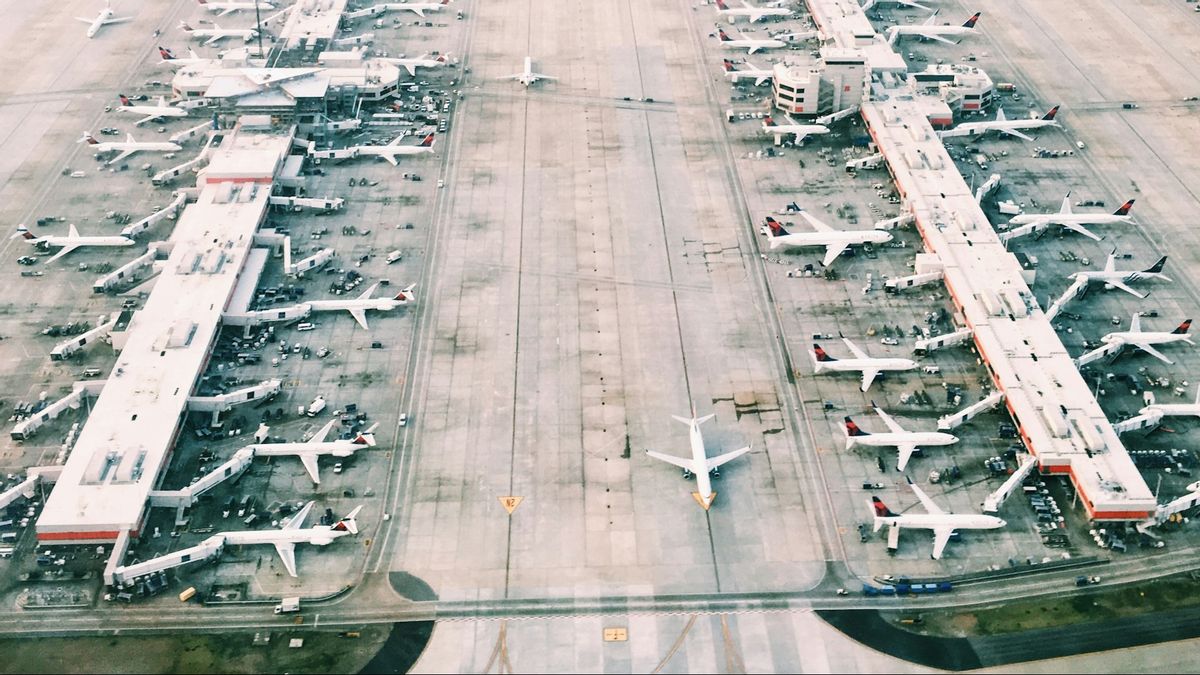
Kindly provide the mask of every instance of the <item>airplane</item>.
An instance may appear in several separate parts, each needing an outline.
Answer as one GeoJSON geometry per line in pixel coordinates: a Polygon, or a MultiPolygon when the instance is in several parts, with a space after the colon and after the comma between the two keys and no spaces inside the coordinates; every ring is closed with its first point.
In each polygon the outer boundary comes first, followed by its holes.
{"type": "Polygon", "coordinates": [[[799,213],[814,227],[814,232],[800,232],[792,233],[783,228],[782,224],[769,215],[766,219],[769,248],[773,250],[781,246],[805,247],[826,246],[826,252],[821,264],[828,267],[852,244],[881,243],[890,241],[892,237],[888,232],[881,230],[850,230],[844,231],[836,230],[802,210],[799,213]]]}
{"type": "Polygon", "coordinates": [[[1061,106],[1056,105],[1039,119],[1022,119],[1008,120],[1002,108],[998,110],[995,120],[991,121],[962,123],[951,129],[938,131],[939,138],[946,138],[968,136],[974,137],[983,135],[990,131],[995,131],[1017,137],[1027,141],[1033,141],[1033,138],[1021,132],[1022,129],[1033,129],[1051,126],[1060,127],[1059,123],[1054,119],[1061,106]]]}
{"type": "MultiPolygon", "coordinates": [[[[1163,416],[1193,416],[1200,417],[1200,387],[1198,387],[1197,396],[1193,403],[1173,404],[1156,402],[1142,408],[1138,414],[1158,413],[1163,416]]],[[[1193,489],[1189,487],[1189,491],[1193,491],[1193,489]]]]}
{"type": "Polygon", "coordinates": [[[118,155],[105,164],[110,165],[141,151],[168,152],[176,152],[182,149],[178,144],[167,142],[139,142],[134,140],[132,134],[128,134],[125,142],[117,141],[98,142],[90,132],[84,132],[79,142],[87,142],[97,154],[112,151],[119,151],[118,155]]]}
{"type": "Polygon", "coordinates": [[[530,56],[526,56],[524,60],[524,68],[523,72],[515,74],[502,76],[495,79],[506,80],[511,79],[519,82],[527,87],[540,80],[546,80],[555,81],[559,78],[538,73],[532,72],[532,60],[530,56]]]}
{"type": "Polygon", "coordinates": [[[874,523],[873,531],[877,532],[885,524],[889,526],[889,548],[893,547],[898,540],[900,528],[931,529],[934,534],[934,547],[930,558],[936,560],[940,558],[949,539],[956,530],[977,529],[998,529],[1006,526],[1006,522],[998,517],[979,514],[960,514],[948,513],[939,507],[909,478],[908,483],[925,509],[926,514],[898,514],[893,512],[876,496],[872,495],[871,505],[874,523]]]}
{"type": "Polygon", "coordinates": [[[223,29],[214,21],[211,29],[195,29],[185,22],[180,20],[180,28],[189,34],[191,38],[206,39],[201,46],[208,46],[226,38],[240,37],[245,42],[249,42],[257,36],[259,31],[255,28],[241,29],[223,29]]]}
{"type": "Polygon", "coordinates": [[[252,530],[227,532],[221,533],[225,540],[225,545],[239,546],[261,544],[273,544],[289,574],[293,577],[297,576],[295,556],[295,545],[301,543],[321,546],[328,545],[338,538],[351,534],[358,534],[356,517],[362,509],[361,505],[352,510],[348,515],[331,525],[318,525],[308,528],[300,529],[315,503],[310,501],[294,516],[278,530],[252,530]]]}
{"type": "Polygon", "coordinates": [[[793,12],[789,9],[781,7],[756,7],[746,0],[742,0],[742,7],[729,8],[723,0],[716,0],[717,10],[718,14],[732,18],[739,16],[746,16],[751,23],[756,22],[767,16],[790,16],[793,12]]]}
{"type": "Polygon", "coordinates": [[[389,3],[386,5],[389,10],[397,11],[406,10],[412,11],[420,17],[424,18],[426,11],[440,11],[446,5],[450,4],[450,0],[441,0],[441,2],[433,3],[415,3],[411,2],[397,3],[389,3]]]}
{"type": "Polygon", "coordinates": [[[1132,217],[1128,215],[1135,202],[1132,198],[1111,214],[1076,214],[1072,212],[1070,201],[1070,192],[1063,199],[1059,212],[1042,214],[1020,214],[1008,220],[1010,225],[1020,226],[1000,234],[1001,241],[1006,242],[1011,239],[1043,230],[1051,224],[1056,224],[1098,241],[1102,238],[1083,226],[1089,224],[1101,224],[1132,223],[1132,217]]]}
{"type": "Polygon", "coordinates": [[[395,65],[401,66],[406,69],[410,76],[416,77],[416,67],[431,68],[438,68],[446,65],[448,61],[447,55],[443,54],[435,58],[428,55],[412,58],[384,58],[382,60],[395,65]]]}
{"type": "Polygon", "coordinates": [[[219,18],[240,10],[274,10],[275,6],[264,0],[255,1],[251,0],[235,1],[237,0],[196,0],[202,7],[210,11],[220,12],[216,17],[219,18]]]}
{"type": "Polygon", "coordinates": [[[1115,247],[1108,257],[1104,270],[1095,272],[1088,271],[1072,273],[1067,278],[1074,280],[1084,279],[1086,283],[1097,282],[1102,282],[1108,287],[1118,288],[1141,299],[1147,298],[1147,294],[1140,293],[1125,283],[1147,279],[1159,279],[1169,282],[1173,281],[1162,273],[1168,256],[1162,256],[1156,263],[1146,270],[1140,271],[1115,269],[1116,255],[1115,247]]]}
{"type": "Polygon", "coordinates": [[[361,295],[357,299],[337,300],[316,300],[304,302],[315,311],[322,311],[347,310],[364,330],[369,330],[365,310],[390,311],[397,307],[405,305],[415,300],[414,285],[410,285],[391,298],[374,298],[370,297],[378,286],[378,282],[371,286],[361,295]]]}
{"type": "Polygon", "coordinates": [[[897,470],[903,471],[912,455],[920,446],[944,446],[956,443],[959,439],[954,435],[942,432],[907,432],[889,415],[872,402],[872,407],[890,430],[886,433],[871,433],[861,430],[849,416],[844,417],[845,432],[847,437],[846,449],[848,450],[857,445],[872,447],[895,447],[898,452],[897,470]]]}
{"type": "Polygon", "coordinates": [[[784,116],[788,123],[782,125],[775,122],[772,116],[768,114],[765,118],[762,127],[763,133],[772,134],[777,145],[781,143],[784,136],[789,135],[794,135],[796,144],[801,143],[808,135],[829,133],[829,128],[819,124],[799,124],[785,114],[784,116]]]}
{"type": "Polygon", "coordinates": [[[430,132],[418,145],[398,145],[404,136],[399,136],[387,145],[379,146],[357,146],[357,156],[372,156],[381,157],[393,166],[398,166],[397,156],[407,156],[420,154],[433,153],[434,133],[430,132]]]}
{"type": "Polygon", "coordinates": [[[719,40],[724,47],[737,49],[744,48],[748,49],[748,55],[752,55],[759,50],[766,49],[781,48],[786,46],[785,42],[781,40],[772,38],[769,39],[731,38],[725,33],[723,29],[718,29],[719,40]]]}
{"type": "Polygon", "coordinates": [[[193,50],[189,48],[189,57],[185,58],[177,57],[171,50],[160,45],[157,47],[160,57],[159,65],[166,65],[170,67],[177,67],[207,63],[213,59],[202,58],[193,50]]]}
{"type": "Polygon", "coordinates": [[[672,418],[688,426],[692,457],[687,459],[647,450],[647,454],[656,459],[673,464],[683,469],[684,478],[696,477],[697,491],[693,496],[707,512],[716,496],[716,492],[712,490],[710,476],[719,477],[719,467],[748,452],[752,449],[748,446],[711,458],[707,457],[700,427],[703,423],[714,418],[715,413],[697,419],[694,406],[691,419],[673,415],[672,418]]]}
{"type": "Polygon", "coordinates": [[[887,28],[889,46],[894,44],[900,35],[911,35],[939,41],[950,44],[958,43],[945,38],[944,35],[966,35],[973,31],[976,24],[983,12],[977,12],[973,15],[961,26],[943,25],[937,25],[933,23],[939,12],[935,11],[922,24],[912,25],[898,25],[887,28]]]}
{"type": "Polygon", "coordinates": [[[123,94],[118,94],[122,106],[116,107],[117,111],[146,115],[146,117],[136,122],[135,125],[140,125],[146,122],[157,120],[167,117],[186,117],[188,110],[168,105],[164,96],[160,96],[157,105],[135,105],[123,94]]]}
{"type": "MultiPolygon", "coordinates": [[[[1126,346],[1133,346],[1172,366],[1173,362],[1152,346],[1181,342],[1185,342],[1190,345],[1196,344],[1190,338],[1189,332],[1192,320],[1187,319],[1171,332],[1142,332],[1140,325],[1140,313],[1133,313],[1129,330],[1109,333],[1099,340],[1107,346],[1098,349],[1118,350],[1126,346]]],[[[1081,362],[1087,355],[1080,357],[1081,362]]]]}
{"type": "Polygon", "coordinates": [[[126,17],[114,18],[114,12],[111,8],[110,3],[106,0],[105,8],[99,11],[98,15],[94,19],[90,19],[81,17],[74,17],[79,21],[89,24],[86,35],[89,39],[94,37],[100,30],[103,26],[115,23],[132,21],[133,17],[126,17]]]}
{"type": "Polygon", "coordinates": [[[74,224],[69,224],[69,235],[52,235],[36,236],[25,224],[17,225],[16,231],[9,239],[20,237],[41,249],[60,247],[59,251],[44,262],[49,264],[81,247],[100,247],[129,246],[135,243],[132,239],[121,236],[81,236],[74,224]]]}
{"type": "Polygon", "coordinates": [[[886,2],[911,8],[930,10],[928,6],[909,0],[866,0],[861,7],[864,12],[870,9],[877,4],[882,2],[886,2]]]}
{"type": "Polygon", "coordinates": [[[760,86],[773,78],[773,70],[757,68],[747,61],[745,62],[752,67],[748,69],[742,70],[738,70],[736,65],[730,59],[724,59],[723,64],[726,74],[732,82],[736,83],[743,78],[755,78],[755,86],[760,86]]]}
{"type": "Polygon", "coordinates": [[[365,431],[359,433],[352,439],[338,439],[331,441],[324,440],[338,420],[331,420],[311,438],[307,441],[299,442],[253,444],[249,446],[257,456],[297,456],[314,484],[320,484],[318,462],[319,456],[350,457],[361,447],[374,447],[376,444],[373,432],[377,425],[373,425],[365,431]]]}
{"type": "Polygon", "coordinates": [[[825,371],[836,372],[859,371],[862,375],[861,391],[866,392],[880,372],[891,371],[904,371],[916,369],[918,364],[910,359],[900,358],[872,358],[848,339],[843,337],[843,341],[855,357],[850,359],[837,359],[828,355],[818,343],[813,344],[814,373],[820,373],[825,371]]]}

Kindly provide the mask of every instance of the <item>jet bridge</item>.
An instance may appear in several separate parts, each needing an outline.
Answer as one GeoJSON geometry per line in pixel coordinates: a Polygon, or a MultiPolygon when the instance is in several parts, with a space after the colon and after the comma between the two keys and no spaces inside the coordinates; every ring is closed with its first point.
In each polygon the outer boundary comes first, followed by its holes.
{"type": "Polygon", "coordinates": [[[318,267],[326,263],[331,260],[335,254],[334,248],[323,248],[312,255],[299,261],[294,264],[290,264],[290,248],[284,250],[289,252],[285,253],[285,270],[288,275],[295,276],[307,271],[318,267]]]}
{"type": "Polygon", "coordinates": [[[0,508],[6,507],[21,497],[30,498],[35,496],[38,485],[43,482],[48,483],[55,483],[62,470],[62,466],[50,466],[48,467],[32,467],[27,470],[25,479],[16,485],[0,494],[0,508]]]}
{"type": "Polygon", "coordinates": [[[33,436],[40,427],[49,421],[56,418],[69,409],[78,409],[83,396],[98,396],[106,381],[92,381],[90,382],[75,382],[70,393],[47,406],[31,416],[15,425],[10,434],[13,440],[24,440],[33,436]]]}
{"type": "Polygon", "coordinates": [[[219,415],[237,405],[273,396],[281,390],[281,380],[272,379],[253,386],[240,389],[224,394],[212,396],[189,396],[187,400],[187,409],[192,412],[212,412],[214,425],[218,420],[219,415]]]}
{"type": "Polygon", "coordinates": [[[143,255],[137,257],[111,272],[98,278],[93,284],[93,292],[98,293],[106,292],[128,278],[132,278],[135,272],[144,267],[153,267],[158,251],[155,245],[151,244],[143,255]]]}
{"type": "Polygon", "coordinates": [[[333,211],[340,210],[344,207],[345,201],[343,198],[310,198],[290,196],[270,196],[269,203],[274,206],[285,206],[298,211],[304,208],[321,211],[333,211]]]}
{"type": "Polygon", "coordinates": [[[877,153],[860,158],[851,160],[845,163],[846,170],[873,169],[878,168],[883,161],[883,157],[882,153],[877,153]]]}
{"type": "Polygon", "coordinates": [[[195,483],[179,490],[157,490],[149,492],[149,502],[152,507],[172,507],[181,508],[191,505],[199,496],[221,483],[239,475],[249,468],[255,456],[252,448],[246,447],[237,451],[229,460],[210,471],[195,483]]]}
{"type": "Polygon", "coordinates": [[[1074,361],[1077,367],[1082,367],[1088,364],[1109,356],[1115,357],[1125,345],[1119,342],[1112,342],[1084,354],[1074,361]]]}
{"type": "Polygon", "coordinates": [[[165,207],[124,228],[120,234],[127,237],[135,237],[164,219],[176,217],[180,209],[187,203],[187,193],[183,191],[175,191],[173,201],[165,207]]]}
{"type": "Polygon", "coordinates": [[[943,270],[936,271],[890,279],[885,282],[885,291],[891,293],[896,293],[902,290],[941,282],[943,278],[943,270]]]}
{"type": "Polygon", "coordinates": [[[124,551],[117,547],[110,558],[110,566],[105,569],[105,584],[111,586],[123,586],[141,577],[196,562],[205,562],[220,556],[224,547],[226,537],[222,534],[217,534],[207,538],[197,545],[169,553],[149,560],[127,565],[113,565],[112,563],[124,556],[124,551]],[[121,557],[116,556],[117,550],[121,550],[121,557]]]}
{"type": "Polygon", "coordinates": [[[956,413],[939,418],[937,426],[939,431],[945,431],[959,427],[980,414],[996,407],[1004,400],[1004,393],[996,391],[986,397],[956,413]]]}
{"type": "Polygon", "coordinates": [[[973,332],[970,328],[962,328],[954,332],[929,338],[916,340],[914,344],[914,352],[924,353],[945,347],[953,346],[961,344],[971,339],[973,332]]]}
{"type": "Polygon", "coordinates": [[[1067,288],[1061,296],[1051,304],[1045,313],[1048,320],[1053,320],[1062,310],[1066,303],[1080,296],[1085,290],[1089,282],[1085,275],[1076,278],[1073,284],[1067,288]]]}
{"type": "Polygon", "coordinates": [[[986,497],[982,507],[984,513],[996,513],[1004,502],[1016,488],[1036,467],[1037,459],[1031,456],[1026,456],[1016,471],[998,488],[986,497]]]}
{"type": "Polygon", "coordinates": [[[50,351],[50,360],[57,361],[65,360],[88,344],[96,342],[106,337],[118,321],[119,315],[115,313],[111,319],[82,334],[61,342],[50,351]]]}

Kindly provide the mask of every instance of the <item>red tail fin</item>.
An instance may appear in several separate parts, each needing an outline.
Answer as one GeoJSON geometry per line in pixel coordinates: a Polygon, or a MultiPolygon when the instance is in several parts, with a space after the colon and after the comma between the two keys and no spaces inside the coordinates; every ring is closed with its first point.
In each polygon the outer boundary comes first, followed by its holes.
{"type": "Polygon", "coordinates": [[[963,27],[968,28],[974,28],[977,22],[981,16],[982,12],[977,12],[969,18],[963,25],[963,27]]]}
{"type": "Polygon", "coordinates": [[[736,68],[732,61],[727,59],[723,59],[723,66],[726,72],[735,72],[736,68]]]}
{"type": "Polygon", "coordinates": [[[865,436],[870,434],[867,432],[862,431],[850,417],[847,415],[844,419],[847,435],[851,437],[865,436]]]}
{"type": "Polygon", "coordinates": [[[876,517],[895,517],[898,515],[891,511],[882,500],[875,496],[872,496],[872,503],[876,517]]]}
{"type": "Polygon", "coordinates": [[[777,126],[773,119],[770,115],[767,115],[764,120],[764,125],[770,127],[777,126]]]}
{"type": "Polygon", "coordinates": [[[723,0],[716,0],[716,4],[720,10],[725,11],[723,10],[728,10],[728,8],[724,2],[723,0]]]}
{"type": "Polygon", "coordinates": [[[432,147],[434,140],[434,134],[430,132],[423,140],[419,145],[421,147],[432,147]]]}
{"type": "Polygon", "coordinates": [[[160,56],[163,60],[172,60],[176,58],[172,52],[168,49],[161,46],[159,46],[158,49],[160,56]]]}
{"type": "Polygon", "coordinates": [[[719,28],[718,33],[720,41],[727,42],[731,40],[728,36],[723,30],[719,28]]]}
{"type": "Polygon", "coordinates": [[[1122,216],[1127,215],[1130,211],[1135,201],[1134,199],[1131,199],[1126,202],[1119,208],[1115,211],[1113,215],[1122,216]]]}
{"type": "Polygon", "coordinates": [[[121,102],[122,106],[130,106],[131,104],[130,100],[123,94],[119,94],[119,99],[121,102]]]}
{"type": "Polygon", "coordinates": [[[790,233],[777,221],[772,217],[769,216],[765,218],[772,237],[773,236],[785,236],[790,233]]]}
{"type": "Polygon", "coordinates": [[[1042,119],[1046,121],[1052,121],[1059,110],[1060,106],[1057,105],[1052,108],[1044,115],[1042,119]]]}
{"type": "Polygon", "coordinates": [[[813,343],[813,351],[817,362],[830,362],[838,360],[828,355],[819,344],[813,343]]]}
{"type": "Polygon", "coordinates": [[[1185,334],[1189,332],[1192,321],[1192,319],[1187,319],[1178,326],[1173,332],[1173,334],[1185,334]]]}

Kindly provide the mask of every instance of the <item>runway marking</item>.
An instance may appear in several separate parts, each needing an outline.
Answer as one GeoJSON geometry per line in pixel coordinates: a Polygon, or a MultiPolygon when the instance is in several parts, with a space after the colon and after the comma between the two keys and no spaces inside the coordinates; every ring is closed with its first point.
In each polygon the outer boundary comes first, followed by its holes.
{"type": "Polygon", "coordinates": [[[627,627],[611,627],[603,629],[603,640],[606,642],[622,642],[627,641],[628,637],[627,627]]]}
{"type": "Polygon", "coordinates": [[[511,516],[516,509],[520,505],[524,498],[523,496],[502,496],[497,498],[509,515],[511,516]]]}
{"type": "Polygon", "coordinates": [[[659,673],[665,667],[678,651],[682,645],[687,635],[694,625],[697,619],[697,615],[693,614],[689,618],[683,629],[670,649],[656,667],[650,673],[659,673]]]}
{"type": "Polygon", "coordinates": [[[513,668],[509,659],[506,640],[507,626],[507,622],[501,622],[498,638],[495,646],[487,662],[482,671],[484,673],[490,672],[494,663],[499,659],[498,668],[497,673],[513,673],[513,668]]]}
{"type": "Polygon", "coordinates": [[[738,650],[728,625],[726,615],[722,614],[720,617],[723,643],[725,647],[726,667],[726,673],[746,673],[746,668],[744,662],[738,650]]]}

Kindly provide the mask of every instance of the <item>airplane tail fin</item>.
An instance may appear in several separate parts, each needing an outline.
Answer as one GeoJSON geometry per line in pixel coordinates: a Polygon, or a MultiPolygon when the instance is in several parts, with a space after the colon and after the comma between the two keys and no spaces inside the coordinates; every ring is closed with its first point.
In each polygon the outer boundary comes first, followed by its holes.
{"type": "Polygon", "coordinates": [[[158,46],[158,49],[161,59],[165,61],[173,60],[177,57],[168,49],[162,46],[158,46]]]}
{"type": "Polygon", "coordinates": [[[724,11],[729,9],[723,0],[715,0],[715,4],[716,4],[719,10],[724,11]]]}
{"type": "Polygon", "coordinates": [[[94,137],[89,131],[84,131],[82,135],[78,142],[85,142],[91,145],[97,145],[98,141],[94,137]]]}
{"type": "Polygon", "coordinates": [[[1113,215],[1120,216],[1127,216],[1135,202],[1135,199],[1131,199],[1126,202],[1119,208],[1115,211],[1113,215]]]}
{"type": "Polygon", "coordinates": [[[771,127],[778,126],[773,119],[771,115],[767,115],[764,120],[764,126],[771,127]]]}
{"type": "Polygon", "coordinates": [[[768,232],[771,237],[787,236],[789,233],[780,222],[771,217],[769,215],[766,219],[766,223],[768,227],[768,232]]]}
{"type": "Polygon", "coordinates": [[[853,420],[848,416],[844,417],[845,430],[848,437],[858,437],[870,435],[868,432],[861,430],[853,420]]]}
{"type": "Polygon", "coordinates": [[[982,12],[977,12],[969,18],[963,25],[963,27],[973,29],[981,16],[982,12]]]}
{"type": "Polygon", "coordinates": [[[435,133],[429,133],[422,141],[419,145],[421,147],[431,147],[434,145],[434,141],[435,133]]]}
{"type": "Polygon", "coordinates": [[[347,531],[353,534],[357,535],[359,531],[356,520],[356,517],[360,512],[363,507],[361,505],[354,508],[349,514],[338,521],[331,529],[335,531],[347,531]]]}
{"type": "Polygon", "coordinates": [[[1061,106],[1060,105],[1056,105],[1049,110],[1042,118],[1042,120],[1047,121],[1053,121],[1061,106]]]}
{"type": "Polygon", "coordinates": [[[718,34],[720,42],[728,42],[732,39],[725,33],[723,29],[718,29],[718,34]]]}
{"type": "Polygon", "coordinates": [[[1176,329],[1171,332],[1174,334],[1187,334],[1189,331],[1193,320],[1189,318],[1181,323],[1176,329]]]}
{"type": "Polygon", "coordinates": [[[179,26],[183,31],[191,33],[194,29],[185,21],[181,20],[179,23],[179,26]]]}
{"type": "Polygon", "coordinates": [[[129,106],[132,104],[125,94],[118,94],[122,106],[129,106]]]}
{"type": "Polygon", "coordinates": [[[19,237],[26,239],[26,240],[35,239],[36,237],[28,228],[25,224],[19,224],[16,229],[13,235],[10,236],[10,239],[15,239],[19,237]]]}
{"type": "Polygon", "coordinates": [[[826,363],[836,361],[837,359],[831,356],[829,356],[819,344],[813,342],[813,350],[812,352],[814,360],[819,370],[821,363],[826,363]]]}
{"type": "Polygon", "coordinates": [[[397,301],[407,302],[411,302],[415,300],[415,295],[413,291],[415,288],[415,284],[410,284],[410,285],[401,290],[393,299],[397,301]]]}
{"type": "Polygon", "coordinates": [[[1144,271],[1145,273],[1149,273],[1158,274],[1162,272],[1165,266],[1167,260],[1167,256],[1162,256],[1154,265],[1144,271]]]}
{"type": "Polygon", "coordinates": [[[878,532],[884,523],[886,518],[893,518],[898,515],[890,510],[883,501],[876,496],[872,495],[871,500],[873,519],[873,531],[878,532]]]}
{"type": "Polygon", "coordinates": [[[736,72],[736,66],[731,60],[727,59],[723,59],[723,67],[726,72],[736,72]]]}

